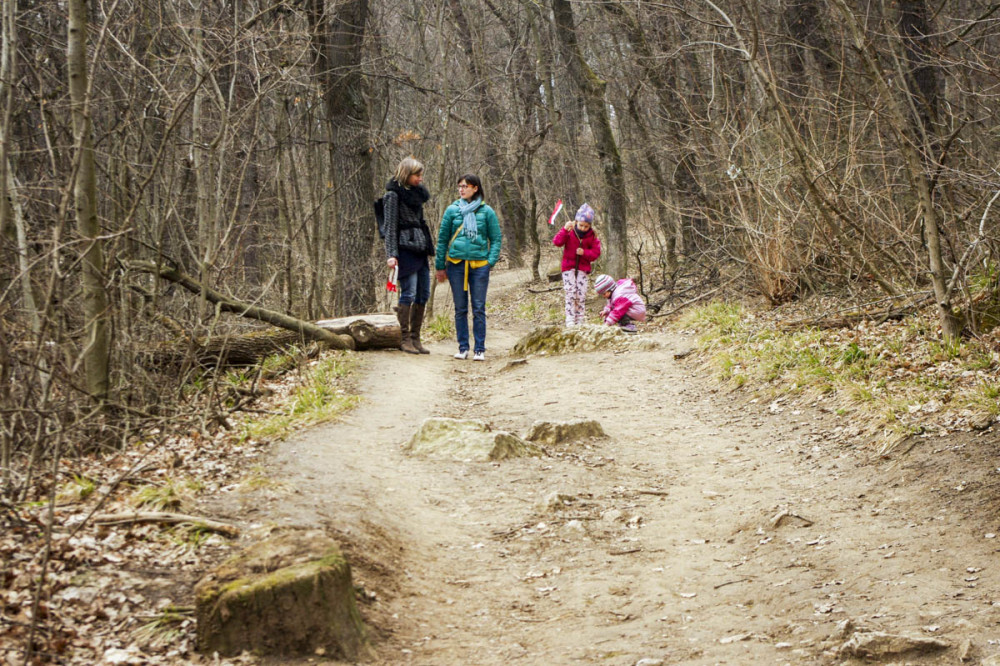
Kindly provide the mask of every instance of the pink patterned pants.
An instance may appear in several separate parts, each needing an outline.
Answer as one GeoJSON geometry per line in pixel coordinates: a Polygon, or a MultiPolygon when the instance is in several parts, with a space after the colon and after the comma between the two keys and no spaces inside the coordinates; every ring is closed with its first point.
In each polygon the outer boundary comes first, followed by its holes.
{"type": "Polygon", "coordinates": [[[570,270],[562,273],[565,296],[565,321],[567,327],[584,324],[586,315],[586,298],[589,276],[586,272],[570,270]]]}

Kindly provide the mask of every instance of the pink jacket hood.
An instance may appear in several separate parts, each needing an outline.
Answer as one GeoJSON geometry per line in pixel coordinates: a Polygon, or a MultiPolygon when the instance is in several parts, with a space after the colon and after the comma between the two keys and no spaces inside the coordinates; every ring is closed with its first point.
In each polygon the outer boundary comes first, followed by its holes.
{"type": "Polygon", "coordinates": [[[623,278],[617,282],[602,312],[602,317],[607,325],[617,324],[624,315],[636,321],[644,321],[646,317],[646,308],[634,282],[628,278],[623,278]]]}

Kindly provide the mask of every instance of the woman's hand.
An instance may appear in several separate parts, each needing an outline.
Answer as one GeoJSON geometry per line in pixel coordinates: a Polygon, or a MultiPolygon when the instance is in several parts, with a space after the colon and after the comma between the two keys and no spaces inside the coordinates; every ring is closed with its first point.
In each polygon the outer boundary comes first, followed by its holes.
{"type": "Polygon", "coordinates": [[[439,283],[444,282],[447,278],[446,271],[444,270],[437,270],[436,273],[436,279],[439,283]]]}
{"type": "Polygon", "coordinates": [[[387,259],[387,264],[389,268],[394,268],[398,265],[398,261],[396,257],[391,257],[387,259]]]}

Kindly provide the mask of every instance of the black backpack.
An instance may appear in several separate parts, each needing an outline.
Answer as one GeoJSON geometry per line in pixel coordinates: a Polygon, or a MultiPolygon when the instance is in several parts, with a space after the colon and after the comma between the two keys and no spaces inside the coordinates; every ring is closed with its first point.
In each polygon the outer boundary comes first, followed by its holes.
{"type": "Polygon", "coordinates": [[[376,199],[373,204],[377,227],[380,239],[384,239],[385,237],[384,202],[381,196],[380,198],[376,199]]]}

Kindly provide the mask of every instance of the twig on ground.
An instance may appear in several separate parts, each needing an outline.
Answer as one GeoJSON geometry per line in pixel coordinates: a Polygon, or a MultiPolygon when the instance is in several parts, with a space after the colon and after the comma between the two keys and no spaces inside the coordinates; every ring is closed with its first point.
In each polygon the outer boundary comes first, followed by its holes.
{"type": "Polygon", "coordinates": [[[671,315],[684,308],[711,295],[720,290],[722,286],[713,289],[685,302],[674,308],[666,312],[661,312],[653,314],[649,314],[647,318],[657,318],[671,315]]]}
{"type": "Polygon", "coordinates": [[[718,589],[732,584],[736,584],[744,582],[748,582],[752,579],[748,578],[742,578],[744,579],[739,579],[725,582],[715,585],[713,589],[718,589]]]}
{"type": "Polygon", "coordinates": [[[157,512],[132,512],[130,513],[106,514],[94,515],[93,520],[94,524],[111,525],[119,525],[141,523],[186,524],[199,528],[233,537],[239,536],[239,529],[229,524],[198,516],[177,513],[157,512]]]}

